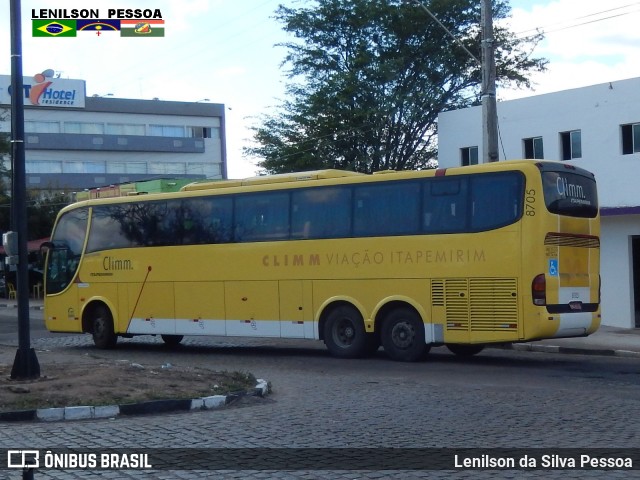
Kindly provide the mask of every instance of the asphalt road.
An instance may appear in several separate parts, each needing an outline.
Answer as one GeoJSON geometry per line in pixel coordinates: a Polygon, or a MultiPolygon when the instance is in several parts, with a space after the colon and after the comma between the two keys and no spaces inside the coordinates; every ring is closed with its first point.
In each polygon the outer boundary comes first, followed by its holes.
{"type": "MultiPolygon", "coordinates": [[[[640,448],[640,363],[632,358],[554,354],[488,349],[473,359],[460,360],[443,348],[433,349],[426,361],[411,364],[389,361],[381,350],[374,358],[362,360],[338,360],[329,356],[322,343],[234,338],[187,338],[185,345],[170,351],[157,339],[148,336],[122,342],[113,351],[96,351],[88,335],[44,335],[37,322],[41,312],[33,312],[32,345],[37,349],[41,366],[56,355],[77,357],[80,362],[85,354],[113,360],[123,359],[148,365],[198,365],[220,370],[243,370],[271,381],[274,390],[267,398],[243,401],[222,410],[62,423],[0,424],[0,448],[180,448],[188,458],[187,448],[297,448],[329,449],[334,448],[498,448],[549,449],[552,453],[569,447],[588,454],[594,448],[640,448]]],[[[333,470],[287,470],[287,457],[273,460],[273,471],[226,470],[213,472],[185,468],[179,471],[37,471],[34,478],[377,478],[640,478],[640,471],[567,469],[563,470],[360,470],[354,471],[342,462],[333,470]]],[[[6,325],[12,312],[0,314],[0,345],[11,345],[6,325]]],[[[22,478],[17,472],[0,471],[0,478],[22,478]]]]}

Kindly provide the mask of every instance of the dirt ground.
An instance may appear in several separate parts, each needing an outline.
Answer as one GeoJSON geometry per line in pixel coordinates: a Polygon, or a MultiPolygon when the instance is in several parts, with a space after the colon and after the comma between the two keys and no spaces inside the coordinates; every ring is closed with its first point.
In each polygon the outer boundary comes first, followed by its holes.
{"type": "Polygon", "coordinates": [[[0,412],[39,408],[74,406],[117,405],[148,400],[194,398],[240,391],[256,387],[255,379],[251,374],[242,372],[217,372],[191,367],[184,367],[169,365],[143,365],[125,360],[113,362],[103,360],[84,364],[70,364],[66,363],[41,365],[41,378],[30,380],[10,379],[12,364],[0,363],[0,412]]]}

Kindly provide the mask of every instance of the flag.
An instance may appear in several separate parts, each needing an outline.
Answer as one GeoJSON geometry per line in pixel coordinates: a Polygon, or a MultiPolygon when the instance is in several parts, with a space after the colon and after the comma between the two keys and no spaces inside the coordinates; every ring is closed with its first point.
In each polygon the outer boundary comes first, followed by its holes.
{"type": "Polygon", "coordinates": [[[120,20],[102,19],[92,19],[88,20],[77,20],[77,32],[92,32],[99,36],[104,32],[112,32],[120,30],[120,20]]]}
{"type": "Polygon", "coordinates": [[[121,37],[164,37],[164,20],[144,19],[146,20],[120,20],[121,26],[121,37]]]}
{"type": "Polygon", "coordinates": [[[76,37],[76,20],[56,20],[48,19],[44,20],[40,19],[32,20],[32,37],[76,37]]]}

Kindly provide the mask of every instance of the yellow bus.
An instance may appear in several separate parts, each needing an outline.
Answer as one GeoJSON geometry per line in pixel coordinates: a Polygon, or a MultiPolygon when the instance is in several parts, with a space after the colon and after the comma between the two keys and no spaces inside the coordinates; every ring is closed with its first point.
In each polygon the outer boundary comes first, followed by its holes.
{"type": "Polygon", "coordinates": [[[589,335],[600,326],[599,213],[594,175],[567,163],[520,160],[456,168],[421,171],[381,172],[371,175],[332,170],[268,176],[188,185],[180,192],[82,201],[64,208],[57,217],[47,255],[45,313],[46,327],[53,332],[89,332],[98,348],[113,348],[119,336],[160,335],[167,344],[178,344],[185,335],[243,336],[323,340],[332,356],[349,358],[365,356],[383,347],[389,358],[404,361],[418,361],[432,346],[445,345],[457,355],[473,355],[489,344],[589,335]]]}

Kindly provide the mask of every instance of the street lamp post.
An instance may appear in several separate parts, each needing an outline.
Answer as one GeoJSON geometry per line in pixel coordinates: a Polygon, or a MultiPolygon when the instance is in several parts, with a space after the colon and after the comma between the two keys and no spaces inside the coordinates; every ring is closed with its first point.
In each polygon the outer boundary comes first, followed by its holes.
{"type": "Polygon", "coordinates": [[[12,178],[11,229],[16,233],[14,247],[17,251],[11,253],[13,263],[17,263],[16,295],[18,310],[18,347],[11,373],[11,379],[21,379],[38,378],[40,374],[40,368],[34,349],[30,347],[29,300],[27,235],[26,186],[24,131],[24,111],[22,69],[21,23],[20,0],[10,0],[11,60],[11,140],[12,178]]]}

